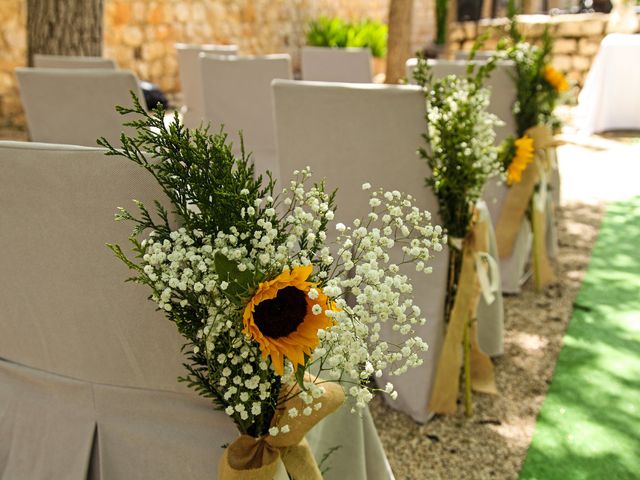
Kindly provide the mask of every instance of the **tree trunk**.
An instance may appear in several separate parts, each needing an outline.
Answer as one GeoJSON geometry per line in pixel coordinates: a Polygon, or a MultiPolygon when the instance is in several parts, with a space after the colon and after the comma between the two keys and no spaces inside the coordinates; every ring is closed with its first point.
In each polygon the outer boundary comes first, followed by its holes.
{"type": "Polygon", "coordinates": [[[386,76],[386,83],[393,84],[398,83],[400,79],[404,78],[406,73],[405,64],[411,53],[411,40],[413,0],[391,0],[389,8],[389,17],[388,46],[386,76]]]}
{"type": "Polygon", "coordinates": [[[82,56],[101,56],[102,52],[103,24],[103,0],[27,0],[28,59],[29,65],[33,66],[33,54],[77,55],[82,56]]]}

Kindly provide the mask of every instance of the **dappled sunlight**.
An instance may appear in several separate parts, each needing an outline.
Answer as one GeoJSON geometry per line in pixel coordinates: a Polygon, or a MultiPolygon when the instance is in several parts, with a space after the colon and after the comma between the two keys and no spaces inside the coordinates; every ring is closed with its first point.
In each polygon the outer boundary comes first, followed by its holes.
{"type": "Polygon", "coordinates": [[[516,332],[512,338],[512,342],[524,350],[531,354],[542,354],[545,352],[540,352],[549,344],[548,339],[536,334],[532,334],[521,332],[516,332]]]}

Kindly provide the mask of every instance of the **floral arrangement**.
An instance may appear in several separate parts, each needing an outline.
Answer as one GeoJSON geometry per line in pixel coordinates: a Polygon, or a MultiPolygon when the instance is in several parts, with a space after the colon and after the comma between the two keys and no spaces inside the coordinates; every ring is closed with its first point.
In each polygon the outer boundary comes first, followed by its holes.
{"type": "Polygon", "coordinates": [[[532,161],[534,156],[534,151],[533,140],[529,135],[525,134],[513,142],[514,149],[515,151],[507,167],[507,181],[508,185],[521,182],[523,173],[532,161]]]}
{"type": "Polygon", "coordinates": [[[533,228],[533,262],[534,280],[537,291],[555,279],[547,256],[544,231],[546,227],[548,176],[552,175],[554,149],[553,130],[560,128],[560,122],[553,114],[562,93],[568,91],[569,85],[564,75],[549,63],[553,47],[550,33],[545,29],[539,47],[525,42],[517,27],[515,17],[515,2],[509,1],[509,38],[498,45],[498,56],[512,60],[515,65],[514,83],[516,88],[516,98],[512,109],[517,128],[516,135],[505,139],[501,147],[500,157],[507,172],[507,182],[511,188],[504,203],[496,227],[498,247],[501,256],[508,258],[512,253],[522,218],[528,213],[533,228]]]}
{"type": "Polygon", "coordinates": [[[426,131],[423,137],[429,148],[419,148],[419,155],[426,160],[432,171],[432,177],[426,179],[427,185],[432,188],[439,202],[440,214],[449,234],[454,237],[464,237],[469,228],[474,205],[480,197],[487,179],[495,175],[502,176],[503,172],[495,145],[495,127],[501,124],[500,119],[486,110],[489,104],[489,91],[481,85],[495,66],[495,60],[479,66],[471,64],[468,79],[451,75],[435,81],[429,71],[429,65],[425,59],[419,59],[414,74],[415,82],[423,88],[427,105],[426,131]]]}
{"type": "MultiPolygon", "coordinates": [[[[448,291],[444,317],[449,323],[443,351],[448,350],[448,342],[455,342],[463,336],[457,329],[464,328],[464,350],[467,360],[470,349],[474,346],[471,331],[479,296],[473,294],[467,297],[468,287],[476,281],[476,267],[473,263],[482,242],[478,232],[476,204],[489,177],[504,176],[503,167],[498,157],[498,149],[495,145],[495,127],[501,123],[497,117],[486,110],[489,104],[489,91],[481,85],[495,66],[495,59],[480,65],[469,64],[467,79],[451,75],[434,81],[426,59],[419,59],[414,74],[415,82],[423,88],[426,101],[426,131],[423,137],[428,146],[419,148],[419,154],[428,163],[433,175],[425,180],[438,199],[440,214],[449,237],[450,249],[448,291]],[[469,309],[461,308],[462,304],[469,305],[469,309]]],[[[454,397],[448,395],[446,405],[434,400],[440,388],[439,377],[446,383],[452,375],[457,376],[458,372],[444,372],[442,365],[451,362],[442,356],[430,405],[434,412],[450,413],[452,408],[451,401],[454,397]]],[[[470,384],[471,380],[470,369],[465,367],[467,416],[471,414],[470,384]]]]}
{"type": "MultiPolygon", "coordinates": [[[[171,212],[157,201],[154,213],[137,201],[137,214],[121,208],[116,219],[133,222],[134,228],[130,239],[135,257],[130,259],[120,245],[109,245],[113,251],[133,272],[132,281],[148,286],[151,299],[185,338],[186,376],[180,379],[213,402],[214,407],[228,413],[242,435],[261,440],[289,435],[301,419],[313,417],[323,408],[329,386],[342,384],[355,409],[365,407],[377,389],[368,381],[385,370],[398,375],[422,362],[418,355],[428,347],[413,328],[424,323],[419,307],[413,305],[411,281],[399,271],[402,264],[414,264],[417,271],[429,274],[431,253],[442,249],[442,228],[430,225],[430,214],[412,205],[412,198],[397,191],[370,190],[370,214],[348,225],[334,223],[334,193],[327,192],[323,182],[312,183],[309,169],[294,172],[294,177],[278,193],[272,176],[256,176],[249,154],[235,157],[224,133],[211,134],[207,129],[185,130],[177,115],[167,127],[162,109],[147,114],[134,95],[134,108],[117,107],[120,113],[136,115],[136,119],[125,124],[136,129],[136,137],[121,136],[122,148],[116,148],[103,138],[98,142],[109,150],[107,154],[126,157],[148,171],[156,179],[171,203],[171,212]],[[390,321],[400,337],[393,345],[380,339],[381,326],[390,321]],[[399,248],[403,254],[400,261],[394,259],[399,248]],[[337,240],[329,243],[329,231],[337,240]]],[[[381,391],[395,397],[394,385],[388,384],[381,391]]]]}
{"type": "MultiPolygon", "coordinates": [[[[516,100],[513,106],[513,112],[517,127],[517,138],[510,137],[505,140],[501,149],[501,157],[506,169],[510,169],[512,162],[519,163],[513,168],[517,171],[523,163],[523,151],[518,149],[515,141],[524,139],[528,129],[538,125],[547,125],[552,128],[559,128],[561,122],[553,115],[561,94],[569,90],[569,85],[564,75],[550,64],[550,57],[553,47],[552,39],[547,29],[543,33],[540,46],[533,45],[525,41],[517,29],[515,18],[515,12],[511,10],[511,20],[508,41],[501,42],[498,47],[498,58],[505,58],[514,62],[515,66],[514,82],[516,87],[516,100]]],[[[520,182],[518,175],[511,177],[511,182],[520,182]]]]}

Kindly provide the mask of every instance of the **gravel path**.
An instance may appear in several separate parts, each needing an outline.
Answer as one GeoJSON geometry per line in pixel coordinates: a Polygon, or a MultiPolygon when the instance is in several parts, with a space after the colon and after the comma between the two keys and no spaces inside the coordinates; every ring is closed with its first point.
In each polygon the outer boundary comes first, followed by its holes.
{"type": "Polygon", "coordinates": [[[424,426],[417,424],[404,414],[391,410],[378,397],[372,404],[372,411],[380,436],[397,479],[516,479],[532,436],[536,417],[548,388],[575,298],[585,271],[604,209],[602,205],[570,204],[558,211],[560,253],[557,265],[560,281],[548,287],[543,294],[536,294],[530,285],[526,285],[521,295],[505,297],[505,354],[494,362],[500,396],[496,397],[481,395],[474,395],[474,416],[468,420],[462,413],[456,416],[436,418],[424,426]]]}

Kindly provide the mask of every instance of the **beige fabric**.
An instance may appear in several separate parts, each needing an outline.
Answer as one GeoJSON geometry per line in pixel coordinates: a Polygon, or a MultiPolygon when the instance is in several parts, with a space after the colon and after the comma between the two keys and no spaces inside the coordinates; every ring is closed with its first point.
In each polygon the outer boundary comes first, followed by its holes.
{"type": "Polygon", "coordinates": [[[339,447],[328,459],[324,467],[330,467],[324,476],[324,480],[339,480],[355,478],[359,476],[364,479],[373,479],[394,478],[392,473],[369,410],[365,409],[360,416],[350,412],[350,405],[345,405],[310,431],[307,437],[315,457],[319,462],[332,448],[339,447]],[[351,460],[349,461],[337,461],[342,458],[351,460]]]}
{"type": "MultiPolygon", "coordinates": [[[[210,401],[200,397],[175,380],[184,373],[180,348],[184,342],[173,325],[146,300],[148,290],[123,283],[130,273],[104,245],[114,241],[126,247],[131,225],[112,220],[116,206],[132,206],[132,197],[151,205],[151,200],[165,198],[148,172],[121,157],[106,157],[101,149],[31,143],[0,142],[0,169],[5,186],[0,191],[0,315],[0,474],[3,479],[47,480],[52,478],[102,480],[109,479],[212,478],[223,451],[220,447],[238,436],[228,416],[212,410],[210,401]]],[[[335,453],[330,460],[337,470],[355,464],[352,478],[382,480],[393,478],[384,472],[375,473],[361,466],[371,464],[370,456],[382,452],[371,418],[330,416],[317,426],[332,432],[353,448],[335,453]]],[[[323,432],[310,443],[319,460],[326,451],[314,443],[326,439],[323,432]]]]}
{"type": "Polygon", "coordinates": [[[146,298],[149,294],[146,288],[123,283],[130,273],[105,245],[109,242],[127,247],[131,224],[113,221],[117,207],[136,208],[131,199],[137,199],[152,207],[154,199],[165,199],[163,193],[150,174],[140,167],[119,157],[106,157],[102,149],[79,148],[7,142],[0,144],[0,165],[4,186],[0,191],[0,292],[0,304],[5,305],[2,325],[10,334],[0,336],[0,356],[11,361],[78,379],[116,385],[183,391],[187,388],[174,380],[182,372],[181,337],[146,298]]]}
{"type": "Polygon", "coordinates": [[[80,56],[48,55],[42,54],[34,54],[33,61],[35,68],[56,68],[79,69],[95,68],[98,69],[116,69],[117,67],[114,60],[102,57],[80,56]]]}
{"type": "MultiPolygon", "coordinates": [[[[474,321],[477,317],[477,308],[482,295],[475,255],[488,249],[487,243],[489,223],[486,215],[482,218],[476,213],[472,222],[472,227],[463,240],[461,263],[455,298],[449,319],[440,357],[438,362],[434,384],[429,403],[429,407],[433,412],[447,414],[456,414],[461,372],[463,368],[463,351],[468,351],[470,370],[470,384],[474,391],[497,394],[492,362],[489,357],[478,349],[477,332],[474,321]]],[[[465,391],[465,400],[469,402],[471,391],[465,391]]]]}
{"type": "MultiPolygon", "coordinates": [[[[425,106],[421,90],[414,86],[363,85],[314,82],[297,82],[277,80],[273,82],[278,153],[283,178],[287,180],[293,170],[310,165],[317,179],[326,178],[328,189],[338,188],[336,220],[347,224],[369,212],[367,194],[360,189],[363,182],[370,182],[375,188],[396,189],[415,195],[417,206],[433,213],[433,224],[440,223],[436,198],[426,186],[423,180],[431,174],[426,164],[417,156],[416,151],[423,141],[421,135],[424,129],[425,106]]],[[[399,391],[398,401],[392,402],[394,407],[407,413],[422,423],[430,418],[427,403],[443,335],[443,321],[448,259],[448,251],[446,247],[432,262],[434,273],[426,277],[408,269],[407,274],[414,279],[416,290],[415,302],[429,321],[419,332],[430,344],[429,351],[423,356],[424,364],[400,377],[382,376],[381,384],[391,381],[399,391]]],[[[394,335],[389,325],[384,334],[388,340],[393,341],[394,335]]]]}
{"type": "Polygon", "coordinates": [[[125,118],[115,111],[115,105],[132,106],[130,91],[132,91],[144,102],[135,76],[130,71],[107,69],[55,69],[17,68],[16,73],[18,78],[22,102],[25,109],[31,140],[35,142],[57,143],[90,146],[96,146],[96,140],[103,135],[111,142],[118,144],[121,132],[131,130],[122,126],[125,118]]]}
{"type": "Polygon", "coordinates": [[[372,66],[372,56],[369,48],[336,48],[314,47],[306,46],[302,48],[301,56],[302,76],[303,80],[316,81],[362,83],[371,83],[373,75],[372,66]]]}
{"type": "Polygon", "coordinates": [[[201,55],[201,66],[203,78],[205,113],[207,121],[211,122],[211,129],[218,131],[222,123],[233,141],[238,153],[240,144],[238,133],[242,130],[246,152],[252,152],[257,171],[263,174],[267,169],[277,174],[277,166],[273,114],[273,106],[271,96],[271,80],[276,79],[292,79],[291,60],[289,55],[271,55],[259,57],[226,57],[201,55]]]}
{"type": "MultiPolygon", "coordinates": [[[[272,480],[279,468],[280,460],[293,480],[322,480],[322,474],[305,437],[308,431],[329,415],[336,411],[344,402],[345,396],[343,387],[336,383],[324,383],[325,393],[320,399],[319,408],[307,416],[302,415],[294,419],[290,418],[287,413],[292,407],[302,412],[306,405],[298,395],[278,404],[278,410],[270,425],[282,428],[285,424],[290,427],[289,431],[276,436],[266,435],[257,439],[247,435],[241,435],[226,449],[218,469],[218,480],[272,480]]],[[[280,403],[295,392],[289,390],[280,392],[280,403]]],[[[308,381],[315,381],[315,377],[306,375],[308,381]]],[[[302,391],[296,385],[296,393],[302,391]]]]}
{"type": "Polygon", "coordinates": [[[238,49],[237,45],[193,44],[177,43],[175,46],[177,53],[178,67],[184,105],[182,110],[184,123],[189,128],[194,128],[199,126],[204,120],[204,103],[202,89],[202,77],[200,66],[199,57],[200,53],[207,53],[219,55],[237,55],[238,49]]]}
{"type": "MultiPolygon", "coordinates": [[[[499,258],[502,290],[505,293],[519,293],[523,284],[531,273],[527,267],[531,258],[531,253],[533,238],[531,224],[528,218],[524,218],[520,225],[513,248],[513,254],[507,258],[500,258],[498,254],[495,258],[499,258]]],[[[494,227],[495,228],[509,190],[505,183],[493,178],[488,181],[484,188],[483,197],[489,210],[494,227]]]]}
{"type": "MultiPolygon", "coordinates": [[[[481,298],[478,304],[476,313],[477,319],[477,339],[480,350],[491,357],[502,355],[504,352],[504,313],[503,296],[496,293],[494,302],[489,304],[481,298]]],[[[497,261],[499,260],[494,228],[493,228],[489,210],[484,201],[479,201],[477,205],[478,216],[481,222],[486,222],[486,240],[487,250],[490,256],[497,261]]],[[[499,275],[503,273],[500,270],[499,275]]]]}

